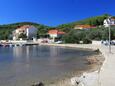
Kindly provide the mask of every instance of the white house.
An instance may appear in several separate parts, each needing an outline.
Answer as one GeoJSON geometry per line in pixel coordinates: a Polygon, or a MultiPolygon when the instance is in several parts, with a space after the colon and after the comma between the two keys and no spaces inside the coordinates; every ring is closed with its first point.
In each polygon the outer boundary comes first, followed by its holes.
{"type": "Polygon", "coordinates": [[[35,26],[29,25],[24,25],[20,27],[19,27],[15,30],[12,32],[13,38],[13,40],[18,40],[20,35],[21,34],[25,34],[26,35],[28,39],[35,37],[36,37],[37,33],[37,28],[33,27],[35,26]]]}
{"type": "Polygon", "coordinates": [[[48,33],[51,39],[52,38],[56,38],[60,37],[66,33],[55,29],[53,30],[49,30],[48,33]]]}
{"type": "Polygon", "coordinates": [[[115,19],[113,18],[107,18],[109,19],[105,19],[103,23],[104,27],[109,27],[109,25],[115,25],[115,19]]]}
{"type": "Polygon", "coordinates": [[[53,30],[49,30],[48,33],[51,39],[52,38],[54,42],[56,38],[58,38],[62,37],[65,33],[65,32],[54,29],[53,30]]]}

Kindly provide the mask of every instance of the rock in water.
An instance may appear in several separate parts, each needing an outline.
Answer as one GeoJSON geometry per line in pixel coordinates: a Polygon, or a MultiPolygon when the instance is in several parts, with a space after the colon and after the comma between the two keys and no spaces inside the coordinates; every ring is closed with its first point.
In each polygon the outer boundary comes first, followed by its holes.
{"type": "Polygon", "coordinates": [[[81,77],[75,77],[71,78],[71,85],[74,86],[85,86],[83,82],[82,81],[83,78],[85,78],[85,76],[81,77]]]}
{"type": "Polygon", "coordinates": [[[38,83],[35,83],[31,86],[43,86],[45,85],[41,82],[36,82],[38,83]]]}

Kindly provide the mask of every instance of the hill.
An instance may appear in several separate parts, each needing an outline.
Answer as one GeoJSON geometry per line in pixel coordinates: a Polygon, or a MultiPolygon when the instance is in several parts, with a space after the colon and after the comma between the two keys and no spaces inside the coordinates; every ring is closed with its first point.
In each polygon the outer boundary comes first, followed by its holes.
{"type": "Polygon", "coordinates": [[[90,17],[91,18],[87,18],[83,20],[78,21],[65,24],[58,25],[57,27],[51,27],[41,24],[30,22],[22,22],[10,24],[2,25],[0,25],[0,39],[7,39],[11,36],[8,35],[12,34],[12,31],[18,27],[24,25],[32,25],[39,29],[37,33],[39,35],[37,36],[43,35],[47,33],[49,29],[55,28],[59,28],[58,29],[63,31],[67,33],[71,31],[72,27],[73,29],[75,25],[84,25],[88,24],[89,25],[98,26],[103,25],[103,20],[109,16],[111,15],[108,14],[103,14],[105,15],[90,17]]]}
{"type": "Polygon", "coordinates": [[[18,22],[20,23],[16,23],[10,24],[0,25],[0,39],[6,39],[10,38],[10,34],[12,34],[12,31],[16,29],[18,27],[24,25],[32,25],[36,27],[37,28],[39,28],[38,32],[37,32],[39,35],[44,34],[48,31],[47,30],[51,28],[51,27],[41,24],[39,24],[31,22],[18,22]]]}
{"type": "Polygon", "coordinates": [[[75,25],[88,25],[86,24],[96,26],[104,25],[103,24],[104,19],[105,19],[109,16],[111,15],[108,14],[103,14],[105,15],[98,16],[87,18],[83,20],[78,21],[66,24],[63,24],[56,27],[59,28],[62,30],[66,31],[66,29],[70,28],[74,28],[75,25]]]}

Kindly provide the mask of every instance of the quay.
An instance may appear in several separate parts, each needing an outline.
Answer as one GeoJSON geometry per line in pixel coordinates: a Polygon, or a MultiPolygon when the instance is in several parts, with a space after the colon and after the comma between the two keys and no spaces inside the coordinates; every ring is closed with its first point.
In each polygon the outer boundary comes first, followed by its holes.
{"type": "Polygon", "coordinates": [[[39,43],[38,42],[28,41],[11,41],[7,42],[2,42],[1,41],[0,46],[7,47],[18,46],[22,46],[35,45],[39,45],[39,43]]]}

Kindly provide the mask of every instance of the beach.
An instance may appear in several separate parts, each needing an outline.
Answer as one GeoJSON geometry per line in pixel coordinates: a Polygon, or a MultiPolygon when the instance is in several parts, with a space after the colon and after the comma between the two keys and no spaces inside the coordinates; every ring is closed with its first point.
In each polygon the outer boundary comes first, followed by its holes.
{"type": "MultiPolygon", "coordinates": [[[[53,46],[34,45],[32,46],[25,46],[7,47],[0,47],[0,53],[1,51],[0,58],[0,70],[1,68],[0,75],[0,84],[3,86],[30,86],[34,83],[38,82],[39,81],[43,82],[46,85],[44,86],[50,85],[56,83],[60,83],[60,81],[64,81],[65,82],[67,78],[68,80],[75,76],[80,76],[82,75],[84,71],[90,71],[88,70],[93,68],[92,67],[94,68],[92,64],[97,62],[98,59],[95,58],[96,57],[100,55],[99,53],[93,50],[89,49],[65,47],[53,46]],[[93,63],[90,62],[93,62],[89,60],[93,60],[94,57],[94,61],[93,63]]],[[[69,80],[66,84],[71,85],[69,84],[69,80]]],[[[61,85],[63,85],[62,83],[61,85]]]]}
{"type": "MultiPolygon", "coordinates": [[[[39,44],[39,46],[54,46],[71,48],[76,49],[76,48],[81,49],[91,50],[95,52],[99,52],[98,53],[97,55],[92,55],[91,57],[87,57],[89,58],[88,60],[86,64],[86,65],[90,65],[89,66],[88,70],[76,72],[77,71],[72,72],[69,76],[65,77],[63,77],[60,79],[59,79],[52,81],[48,81],[42,82],[46,85],[44,86],[72,86],[72,84],[78,80],[79,81],[80,79],[80,83],[84,84],[80,86],[110,86],[110,83],[113,86],[115,85],[114,78],[115,80],[115,71],[114,67],[115,63],[115,52],[114,54],[115,50],[115,46],[111,46],[111,53],[109,53],[108,46],[103,45],[83,44],[39,44]],[[94,58],[96,60],[90,59],[90,58],[94,58]],[[93,60],[93,64],[92,62],[93,60]]],[[[33,81],[32,83],[34,83],[33,81]]]]}
{"type": "Polygon", "coordinates": [[[73,73],[70,77],[67,77],[61,80],[53,82],[53,84],[45,85],[48,86],[72,86],[72,80],[71,82],[72,78],[74,80],[78,80],[79,78],[84,85],[82,86],[100,86],[100,74],[103,63],[105,59],[105,58],[102,52],[98,49],[101,49],[99,48],[101,46],[96,45],[88,45],[74,44],[40,44],[42,45],[53,46],[64,47],[79,48],[86,49],[90,49],[96,52],[98,52],[98,54],[96,55],[92,55],[94,56],[89,57],[88,62],[86,65],[89,65],[89,69],[88,69],[84,71],[80,71],[79,73],[76,71],[74,71],[74,75],[73,73]],[[82,77],[85,76],[85,78],[82,77]],[[95,46],[99,46],[97,47],[95,46]]]}
{"type": "Polygon", "coordinates": [[[70,77],[65,77],[64,79],[57,81],[53,82],[53,84],[45,85],[48,86],[73,86],[71,81],[72,77],[73,79],[76,78],[81,78],[84,74],[85,78],[86,79],[82,78],[83,83],[84,82],[85,82],[85,86],[92,86],[95,82],[95,84],[100,82],[98,80],[99,76],[99,72],[101,67],[104,60],[104,58],[100,55],[96,55],[89,58],[93,58],[94,60],[95,56],[98,60],[96,62],[89,65],[89,69],[82,71],[74,71],[74,72],[72,75],[70,72],[70,77]]]}
{"type": "MultiPolygon", "coordinates": [[[[99,50],[102,54],[102,55],[104,58],[105,59],[103,63],[101,68],[99,68],[101,69],[87,74],[91,77],[89,80],[86,80],[86,83],[91,83],[91,79],[95,80],[93,82],[91,85],[84,85],[87,86],[114,86],[115,84],[115,80],[114,82],[115,78],[115,67],[114,69],[115,61],[115,46],[111,46],[111,54],[109,51],[109,46],[102,45],[98,45],[94,44],[95,45],[91,44],[58,44],[54,45],[56,44],[52,44],[50,45],[57,46],[71,47],[80,48],[91,49],[95,50],[99,49],[99,50]],[[94,79],[94,77],[98,77],[96,80],[96,78],[94,79]]],[[[45,44],[48,45],[50,44],[45,44]]],[[[70,82],[70,79],[69,80],[70,82]]]]}

